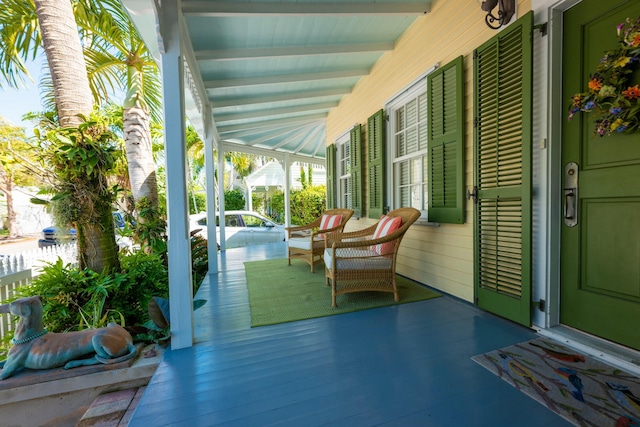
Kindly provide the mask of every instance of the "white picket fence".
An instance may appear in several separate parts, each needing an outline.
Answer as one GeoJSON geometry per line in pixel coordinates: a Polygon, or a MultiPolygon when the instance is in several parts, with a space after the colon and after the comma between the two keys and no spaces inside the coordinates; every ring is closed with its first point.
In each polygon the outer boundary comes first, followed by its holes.
{"type": "MultiPolygon", "coordinates": [[[[77,246],[75,243],[63,244],[65,245],[52,246],[41,249],[32,250],[16,254],[0,256],[0,304],[13,297],[17,288],[29,283],[33,277],[38,275],[46,264],[56,262],[60,257],[64,264],[77,264],[77,246]]],[[[14,326],[15,317],[8,314],[0,314],[0,338],[4,337],[8,331],[12,330],[14,326]]]]}

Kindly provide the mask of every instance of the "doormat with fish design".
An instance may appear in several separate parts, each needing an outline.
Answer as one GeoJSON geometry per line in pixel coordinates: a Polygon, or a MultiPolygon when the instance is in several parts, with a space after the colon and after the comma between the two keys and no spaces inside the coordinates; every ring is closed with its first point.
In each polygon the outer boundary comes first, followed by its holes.
{"type": "Polygon", "coordinates": [[[547,339],[536,339],[480,355],[474,356],[473,360],[510,384],[577,426],[612,427],[625,427],[640,426],[640,378],[619,369],[607,365],[589,356],[581,354],[572,349],[547,339]]]}

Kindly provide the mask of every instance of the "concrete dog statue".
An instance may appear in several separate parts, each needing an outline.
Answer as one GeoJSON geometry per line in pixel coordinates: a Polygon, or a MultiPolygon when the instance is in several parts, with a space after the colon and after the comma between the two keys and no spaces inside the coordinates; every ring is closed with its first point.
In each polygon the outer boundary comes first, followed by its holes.
{"type": "Polygon", "coordinates": [[[133,357],[136,351],[129,333],[119,325],[111,323],[106,327],[96,329],[73,332],[59,333],[49,333],[43,326],[42,319],[43,307],[40,297],[34,296],[20,299],[5,305],[0,305],[0,313],[9,313],[20,317],[12,342],[14,344],[8,353],[7,360],[0,362],[0,380],[4,380],[22,368],[37,369],[49,369],[64,366],[65,369],[87,365],[116,363],[127,360],[133,357]],[[91,354],[95,355],[90,358],[85,358],[91,354]]]}

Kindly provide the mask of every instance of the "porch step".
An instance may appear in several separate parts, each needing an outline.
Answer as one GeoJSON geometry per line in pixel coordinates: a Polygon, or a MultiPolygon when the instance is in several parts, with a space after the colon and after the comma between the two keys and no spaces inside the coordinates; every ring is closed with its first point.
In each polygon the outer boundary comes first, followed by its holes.
{"type": "Polygon", "coordinates": [[[146,386],[123,390],[102,394],[97,397],[89,407],[75,427],[126,427],[136,407],[144,392],[146,386]]]}

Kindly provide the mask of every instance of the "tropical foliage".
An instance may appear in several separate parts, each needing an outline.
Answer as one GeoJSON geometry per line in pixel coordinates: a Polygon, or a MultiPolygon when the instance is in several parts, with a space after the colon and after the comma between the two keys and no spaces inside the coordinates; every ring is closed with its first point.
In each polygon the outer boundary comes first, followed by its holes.
{"type": "Polygon", "coordinates": [[[52,200],[60,206],[64,206],[65,210],[59,210],[61,223],[74,226],[77,230],[79,261],[80,269],[88,268],[98,272],[118,270],[117,249],[112,211],[112,207],[119,189],[110,185],[107,178],[111,171],[119,153],[114,144],[114,137],[105,124],[97,121],[89,121],[79,126],[50,131],[40,142],[40,153],[43,169],[51,170],[54,177],[51,190],[55,195],[52,200]]]}

